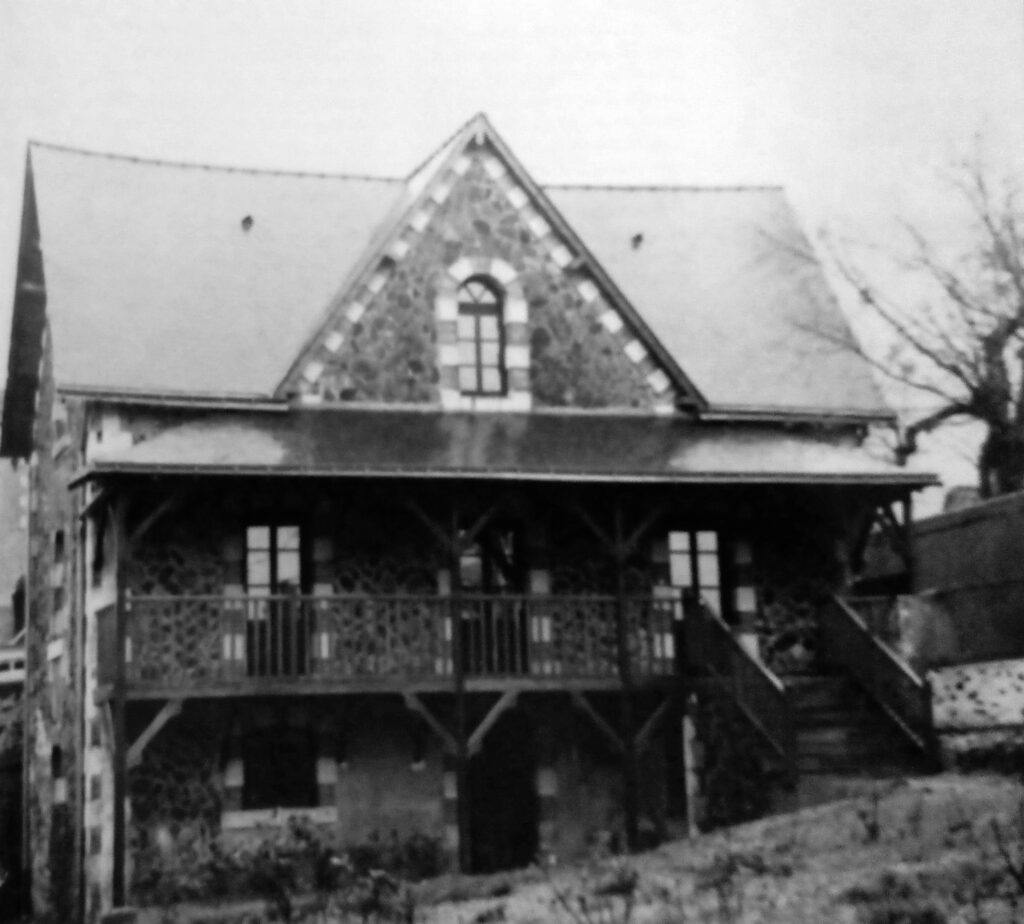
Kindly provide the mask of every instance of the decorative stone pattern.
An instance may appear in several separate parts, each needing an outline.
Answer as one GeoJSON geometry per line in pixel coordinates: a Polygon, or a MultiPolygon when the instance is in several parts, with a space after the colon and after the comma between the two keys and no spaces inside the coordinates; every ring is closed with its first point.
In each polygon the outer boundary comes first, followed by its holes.
{"type": "Polygon", "coordinates": [[[187,703],[182,715],[168,723],[143,752],[141,763],[129,772],[130,815],[129,847],[134,860],[132,890],[134,900],[145,902],[148,891],[160,877],[162,865],[177,853],[209,844],[219,833],[222,795],[219,763],[227,716],[217,707],[191,708],[187,703]]]}
{"type": "Polygon", "coordinates": [[[510,394],[488,409],[527,410],[526,395],[534,406],[631,407],[671,412],[677,397],[668,379],[584,270],[577,269],[573,256],[486,144],[473,147],[428,188],[425,199],[380,264],[370,269],[338,311],[320,343],[308,354],[288,388],[308,401],[400,401],[458,406],[454,363],[440,360],[445,347],[458,342],[451,297],[461,275],[484,270],[506,289],[506,362],[510,394]]]}
{"type": "Polygon", "coordinates": [[[223,591],[225,578],[222,550],[227,531],[224,524],[211,520],[207,512],[192,507],[190,513],[173,517],[165,523],[158,524],[137,548],[127,566],[126,585],[133,594],[144,595],[219,594],[223,591]]]}
{"type": "Polygon", "coordinates": [[[929,672],[933,696],[933,715],[936,728],[941,732],[983,731],[1000,727],[1020,727],[1024,722],[1024,659],[1016,659],[955,666],[929,672]]]}

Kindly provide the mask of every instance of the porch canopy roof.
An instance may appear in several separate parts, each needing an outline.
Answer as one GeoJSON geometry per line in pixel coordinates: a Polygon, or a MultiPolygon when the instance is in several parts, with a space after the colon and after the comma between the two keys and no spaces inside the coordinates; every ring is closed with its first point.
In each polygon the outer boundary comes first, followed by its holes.
{"type": "Polygon", "coordinates": [[[78,480],[107,473],[253,474],[323,476],[516,478],[521,480],[618,481],[700,483],[807,483],[866,484],[918,487],[936,482],[934,476],[896,466],[847,434],[836,431],[786,429],[755,424],[723,424],[638,415],[547,413],[451,413],[402,409],[326,409],[255,413],[230,412],[190,413],[140,427],[151,435],[134,445],[106,448],[78,480]]]}

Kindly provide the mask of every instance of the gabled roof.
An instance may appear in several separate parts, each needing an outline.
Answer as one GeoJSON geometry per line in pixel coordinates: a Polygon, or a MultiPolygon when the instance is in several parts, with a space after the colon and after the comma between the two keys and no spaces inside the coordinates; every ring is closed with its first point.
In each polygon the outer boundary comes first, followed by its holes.
{"type": "MultiPolygon", "coordinates": [[[[144,393],[225,399],[270,399],[347,284],[378,249],[430,177],[468,135],[484,130],[544,206],[558,232],[574,242],[594,273],[632,316],[664,363],[690,382],[712,411],[752,411],[869,418],[890,416],[863,360],[830,344],[848,330],[817,263],[799,254],[807,247],[779,188],[715,189],[536,186],[486,120],[476,116],[406,179],[243,170],[130,159],[37,144],[31,146],[20,266],[31,265],[32,239],[38,231],[56,379],[61,388],[115,394],[144,393]]],[[[8,389],[17,396],[14,377],[38,366],[41,330],[37,303],[15,306],[8,389]]],[[[20,273],[19,286],[36,283],[20,273]]]]}

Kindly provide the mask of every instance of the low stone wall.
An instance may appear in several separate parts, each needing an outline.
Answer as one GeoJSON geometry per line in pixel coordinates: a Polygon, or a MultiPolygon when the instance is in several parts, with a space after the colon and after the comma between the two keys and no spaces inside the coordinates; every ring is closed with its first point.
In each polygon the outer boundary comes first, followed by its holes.
{"type": "Polygon", "coordinates": [[[957,666],[931,671],[929,675],[933,692],[933,713],[936,727],[941,733],[974,732],[1000,728],[1024,727],[1024,659],[1013,659],[957,666]]]}

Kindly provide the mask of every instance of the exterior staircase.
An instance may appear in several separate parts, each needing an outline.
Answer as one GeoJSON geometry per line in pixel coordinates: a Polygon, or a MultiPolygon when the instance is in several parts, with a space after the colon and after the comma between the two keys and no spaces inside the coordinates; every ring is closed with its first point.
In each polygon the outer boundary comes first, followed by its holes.
{"type": "Polygon", "coordinates": [[[840,674],[783,678],[785,685],[791,692],[796,733],[796,765],[800,777],[816,775],[887,778],[928,772],[927,757],[864,693],[852,680],[840,674]]]}

